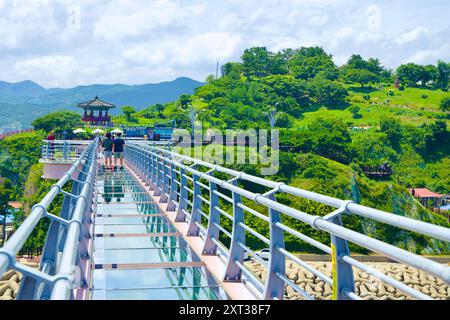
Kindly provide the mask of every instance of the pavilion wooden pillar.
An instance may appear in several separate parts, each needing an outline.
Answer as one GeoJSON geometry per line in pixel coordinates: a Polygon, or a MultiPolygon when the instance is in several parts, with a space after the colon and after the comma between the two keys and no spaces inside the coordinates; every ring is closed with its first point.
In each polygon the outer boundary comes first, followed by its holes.
{"type": "Polygon", "coordinates": [[[99,123],[97,124],[103,125],[102,112],[102,111],[100,108],[98,121],[99,123]]]}

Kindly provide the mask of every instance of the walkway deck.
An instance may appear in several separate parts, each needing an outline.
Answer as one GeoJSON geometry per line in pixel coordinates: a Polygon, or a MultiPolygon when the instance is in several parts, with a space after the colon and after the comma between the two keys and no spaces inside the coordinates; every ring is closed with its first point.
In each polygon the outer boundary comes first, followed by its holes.
{"type": "Polygon", "coordinates": [[[227,299],[227,295],[206,268],[204,264],[181,235],[153,201],[138,180],[126,169],[110,171],[100,167],[97,178],[97,189],[98,195],[95,216],[95,227],[93,265],[93,272],[91,282],[91,299],[145,299],[208,300],[227,299]]]}

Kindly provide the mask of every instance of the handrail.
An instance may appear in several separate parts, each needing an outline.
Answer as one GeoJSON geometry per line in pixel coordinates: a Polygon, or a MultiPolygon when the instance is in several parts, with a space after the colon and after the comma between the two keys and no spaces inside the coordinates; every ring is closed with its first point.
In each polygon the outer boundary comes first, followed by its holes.
{"type": "Polygon", "coordinates": [[[86,148],[92,143],[92,140],[42,140],[41,147],[41,160],[44,161],[69,162],[73,162],[77,160],[81,155],[86,148]]]}
{"type": "MultiPolygon", "coordinates": [[[[428,236],[435,239],[450,242],[450,229],[360,205],[349,201],[339,199],[290,186],[226,168],[143,143],[133,142],[128,145],[125,152],[125,159],[128,165],[138,173],[155,191],[155,195],[161,195],[177,213],[177,221],[186,221],[189,225],[189,236],[198,235],[199,229],[198,225],[205,216],[204,206],[209,208],[209,216],[204,251],[213,254],[217,252],[217,243],[219,234],[224,232],[219,217],[223,208],[219,208],[218,197],[233,207],[233,229],[226,270],[224,281],[240,281],[244,278],[251,282],[253,278],[246,276],[248,270],[243,271],[242,259],[245,253],[245,233],[255,236],[256,232],[244,223],[242,213],[245,208],[241,196],[268,209],[268,216],[270,232],[270,248],[271,258],[268,265],[268,278],[265,284],[263,296],[269,299],[275,298],[282,299],[285,285],[293,285],[277,274],[284,270],[284,261],[288,254],[284,247],[284,232],[291,230],[290,234],[300,239],[308,237],[282,224],[281,216],[288,216],[305,223],[318,230],[326,232],[330,235],[332,244],[330,251],[334,262],[333,287],[333,297],[337,299],[358,299],[354,292],[353,267],[364,268],[378,278],[381,274],[360,263],[356,263],[350,257],[348,241],[370,250],[377,252],[397,261],[427,272],[450,283],[450,267],[440,264],[422,256],[415,254],[347,228],[342,225],[341,218],[343,214],[360,216],[428,236]],[[311,215],[277,202],[275,194],[284,193],[325,204],[338,209],[323,217],[311,215]],[[273,189],[263,195],[251,192],[238,186],[237,181],[252,182],[273,189]],[[227,181],[221,180],[213,175],[217,172],[226,173],[234,178],[227,181]],[[231,198],[218,192],[216,185],[232,193],[231,198]],[[210,190],[203,188],[201,183],[194,183],[200,179],[208,181],[210,190]],[[202,201],[206,190],[210,195],[208,202],[202,201]],[[199,165],[209,169],[207,173],[198,170],[199,165]],[[189,182],[199,187],[191,189],[187,188],[189,182]]],[[[430,297],[395,280],[391,281],[384,275],[383,280],[412,296],[419,299],[431,299],[430,297]]],[[[310,244],[322,249],[312,238],[310,244]]],[[[253,213],[255,219],[259,217],[253,213]]]]}
{"type": "Polygon", "coordinates": [[[0,275],[9,269],[14,269],[24,274],[18,295],[19,299],[65,299],[72,296],[71,292],[74,287],[75,279],[73,273],[76,267],[80,268],[80,263],[83,259],[75,259],[77,254],[86,254],[85,250],[80,250],[79,245],[83,243],[83,237],[78,237],[81,231],[86,236],[90,222],[87,218],[91,212],[92,198],[96,168],[96,158],[98,143],[98,139],[94,139],[84,150],[72,166],[49,191],[40,202],[33,207],[29,215],[22,223],[0,250],[0,275]],[[35,270],[27,267],[16,261],[16,256],[27,240],[40,220],[45,217],[52,219],[47,236],[46,247],[43,254],[40,270],[35,270]],[[48,208],[60,192],[64,195],[63,206],[59,217],[49,213],[48,208]],[[71,193],[64,191],[63,188],[69,181],[73,181],[71,193]],[[48,246],[52,246],[53,250],[46,250],[48,246]],[[59,260],[58,250],[62,254],[59,260]],[[42,294],[48,291],[48,296],[42,294]],[[77,178],[72,177],[77,174],[77,178]]]}

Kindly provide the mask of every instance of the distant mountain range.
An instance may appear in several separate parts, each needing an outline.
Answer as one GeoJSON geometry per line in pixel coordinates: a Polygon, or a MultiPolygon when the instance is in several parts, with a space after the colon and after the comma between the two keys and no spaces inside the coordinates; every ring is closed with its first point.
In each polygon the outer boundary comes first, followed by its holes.
{"type": "Polygon", "coordinates": [[[112,112],[116,114],[120,112],[120,106],[127,105],[134,106],[137,110],[159,103],[165,103],[173,101],[183,94],[192,94],[197,87],[203,85],[203,83],[186,77],[181,77],[171,81],[152,84],[132,85],[118,84],[108,85],[96,84],[76,87],[67,89],[56,88],[46,89],[34,82],[28,80],[16,83],[11,83],[0,81],[0,128],[9,127],[16,127],[20,128],[29,126],[34,119],[47,113],[58,110],[70,110],[82,113],[75,105],[80,102],[88,100],[97,96],[103,100],[109,102],[113,103],[118,107],[112,112]]]}

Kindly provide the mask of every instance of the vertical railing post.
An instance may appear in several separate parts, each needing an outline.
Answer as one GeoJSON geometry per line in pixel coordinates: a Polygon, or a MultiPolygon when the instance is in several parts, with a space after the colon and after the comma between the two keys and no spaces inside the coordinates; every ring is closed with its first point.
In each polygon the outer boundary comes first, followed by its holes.
{"type": "MultiPolygon", "coordinates": [[[[236,262],[243,263],[245,251],[238,243],[245,245],[245,231],[240,224],[244,222],[244,214],[242,209],[238,205],[241,201],[241,196],[235,192],[232,192],[233,206],[233,224],[231,245],[225,273],[224,281],[228,281],[232,282],[241,281],[242,271],[236,262]]],[[[237,186],[237,179],[232,180],[233,185],[237,186]]]]}
{"type": "Polygon", "coordinates": [[[162,161],[163,170],[162,185],[162,193],[160,202],[163,203],[164,203],[168,202],[168,198],[170,191],[170,187],[169,170],[167,164],[167,160],[165,157],[162,161]]]}
{"type": "Polygon", "coordinates": [[[219,198],[215,192],[217,189],[217,185],[210,181],[209,185],[210,189],[210,202],[209,219],[206,237],[203,249],[203,255],[217,255],[217,244],[212,240],[214,239],[218,242],[220,231],[217,225],[220,225],[220,212],[215,208],[219,206],[219,198]]]}
{"type": "Polygon", "coordinates": [[[177,199],[177,195],[179,184],[178,186],[177,179],[177,175],[175,171],[175,167],[173,163],[171,163],[170,166],[170,177],[171,182],[170,183],[170,190],[167,208],[167,211],[175,211],[176,207],[176,205],[174,201],[177,199]]]}
{"type": "Polygon", "coordinates": [[[155,187],[154,194],[155,196],[159,196],[162,194],[161,183],[161,175],[160,166],[160,162],[159,158],[155,155],[155,171],[156,169],[155,176],[155,187]]]}
{"type": "Polygon", "coordinates": [[[199,178],[197,175],[193,174],[193,198],[192,207],[191,218],[188,229],[187,235],[190,236],[198,236],[199,234],[200,229],[198,225],[201,221],[202,216],[200,212],[198,211],[201,209],[202,201],[199,196],[201,195],[201,188],[198,184],[199,178]]]}
{"type": "Polygon", "coordinates": [[[65,140],[63,144],[63,160],[66,161],[67,161],[67,141],[65,140]]]}
{"type": "Polygon", "coordinates": [[[50,143],[51,142],[47,141],[46,146],[46,158],[47,160],[50,159],[50,143]]]}
{"type": "MultiPolygon", "coordinates": [[[[284,249],[285,247],[283,230],[279,228],[276,224],[281,222],[281,217],[279,212],[269,207],[270,235],[270,258],[268,266],[266,284],[264,294],[264,299],[269,300],[276,298],[280,300],[283,299],[284,293],[284,281],[276,275],[278,273],[285,274],[285,256],[277,249],[284,249]]],[[[271,194],[269,199],[276,201],[275,195],[271,194]]]]}
{"type": "MultiPolygon", "coordinates": [[[[349,298],[343,293],[347,290],[354,293],[354,283],[353,270],[351,265],[346,263],[341,260],[341,257],[345,255],[350,255],[350,253],[347,240],[341,238],[331,234],[332,264],[332,277],[333,281],[332,296],[333,300],[349,300],[349,298]]],[[[340,215],[335,215],[329,220],[332,222],[341,226],[342,226],[342,221],[340,215]]]]}
{"type": "Polygon", "coordinates": [[[188,191],[186,190],[187,184],[187,179],[185,176],[185,171],[184,169],[180,167],[180,192],[179,203],[176,218],[176,222],[182,222],[186,221],[186,217],[185,212],[187,207],[188,191]]]}

